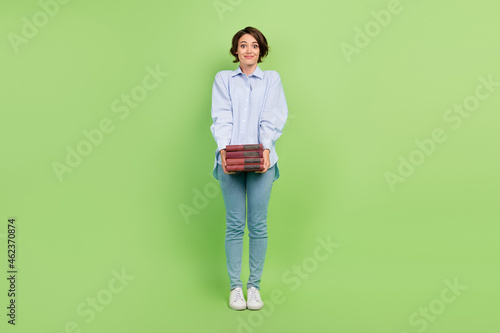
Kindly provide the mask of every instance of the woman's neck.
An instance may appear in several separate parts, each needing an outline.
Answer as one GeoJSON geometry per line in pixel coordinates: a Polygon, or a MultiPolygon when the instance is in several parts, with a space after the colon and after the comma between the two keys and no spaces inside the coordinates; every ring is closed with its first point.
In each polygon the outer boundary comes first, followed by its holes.
{"type": "Polygon", "coordinates": [[[257,67],[257,64],[256,64],[252,66],[243,66],[240,64],[241,71],[248,76],[249,75],[253,73],[257,67]]]}

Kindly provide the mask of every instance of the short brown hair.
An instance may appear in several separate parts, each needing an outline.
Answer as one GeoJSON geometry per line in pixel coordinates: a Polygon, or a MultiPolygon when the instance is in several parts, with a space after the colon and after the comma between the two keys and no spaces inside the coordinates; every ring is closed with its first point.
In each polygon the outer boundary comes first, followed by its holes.
{"type": "Polygon", "coordinates": [[[256,28],[250,26],[238,31],[233,37],[230,52],[235,58],[232,63],[240,62],[238,56],[236,53],[238,49],[238,42],[241,37],[246,34],[250,34],[255,38],[258,43],[260,51],[258,63],[261,63],[263,58],[267,56],[270,48],[267,43],[266,39],[262,32],[256,28]]]}

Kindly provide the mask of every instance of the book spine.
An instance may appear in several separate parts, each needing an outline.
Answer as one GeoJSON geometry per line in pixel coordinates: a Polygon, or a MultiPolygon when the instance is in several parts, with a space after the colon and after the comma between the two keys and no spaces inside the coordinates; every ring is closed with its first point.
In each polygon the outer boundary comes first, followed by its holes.
{"type": "Polygon", "coordinates": [[[263,145],[261,144],[246,144],[242,145],[227,145],[226,147],[226,151],[229,152],[233,151],[250,150],[263,150],[263,145]]]}
{"type": "Polygon", "coordinates": [[[254,164],[260,164],[264,162],[263,159],[264,158],[240,158],[242,159],[236,158],[228,158],[226,159],[227,165],[235,165],[254,164]]]}
{"type": "Polygon", "coordinates": [[[246,164],[244,165],[226,165],[226,167],[227,171],[231,172],[236,171],[262,171],[264,168],[264,164],[246,164]]]}
{"type": "Polygon", "coordinates": [[[248,158],[246,157],[262,158],[263,156],[263,151],[261,150],[253,150],[251,151],[238,151],[228,152],[226,153],[226,157],[227,159],[234,158],[248,158]]]}

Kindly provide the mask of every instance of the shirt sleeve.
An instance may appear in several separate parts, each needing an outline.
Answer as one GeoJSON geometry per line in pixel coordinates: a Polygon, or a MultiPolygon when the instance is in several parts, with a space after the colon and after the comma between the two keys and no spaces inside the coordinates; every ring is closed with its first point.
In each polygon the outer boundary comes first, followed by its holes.
{"type": "Polygon", "coordinates": [[[276,72],[274,72],[274,77],[268,89],[267,97],[264,103],[264,108],[261,115],[260,122],[259,141],[263,146],[264,149],[271,149],[272,146],[281,135],[288,116],[288,110],[284,92],[281,81],[280,75],[276,72]]]}
{"type": "Polygon", "coordinates": [[[212,103],[211,114],[213,121],[211,128],[212,134],[217,144],[217,152],[226,147],[230,143],[233,125],[232,105],[227,86],[223,81],[221,73],[220,72],[216,74],[212,91],[212,103]]]}

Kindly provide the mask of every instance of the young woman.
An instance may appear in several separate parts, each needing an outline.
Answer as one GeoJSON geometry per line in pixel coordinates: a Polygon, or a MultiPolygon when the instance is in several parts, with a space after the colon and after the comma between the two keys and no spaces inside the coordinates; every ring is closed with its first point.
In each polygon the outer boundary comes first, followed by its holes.
{"type": "Polygon", "coordinates": [[[233,36],[230,52],[235,58],[234,63],[239,63],[237,70],[224,70],[217,73],[213,84],[211,113],[213,121],[211,128],[212,134],[217,144],[213,174],[220,184],[225,205],[226,215],[225,250],[230,284],[229,306],[235,310],[259,310],[264,306],[259,291],[267,247],[267,212],[273,182],[279,178],[278,159],[275,147],[276,140],[281,136],[288,114],[287,105],[280,77],[276,71],[262,71],[257,64],[267,55],[269,49],[266,38],[257,28],[246,27],[233,36]],[[228,172],[226,168],[226,145],[251,144],[262,143],[264,150],[264,171],[246,172],[228,172]],[[243,237],[246,219],[248,219],[249,243],[249,264],[250,274],[247,284],[247,302],[244,298],[240,276],[241,272],[243,237]],[[248,206],[248,216],[246,216],[246,202],[248,206]]]}

